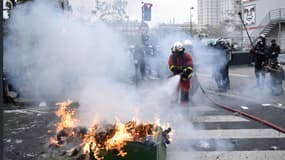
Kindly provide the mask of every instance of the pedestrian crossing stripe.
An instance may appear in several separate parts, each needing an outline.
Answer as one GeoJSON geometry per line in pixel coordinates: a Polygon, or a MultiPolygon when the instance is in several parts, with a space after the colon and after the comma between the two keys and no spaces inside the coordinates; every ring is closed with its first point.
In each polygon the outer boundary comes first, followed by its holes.
{"type": "Polygon", "coordinates": [[[195,112],[202,112],[213,111],[217,111],[219,110],[215,109],[215,107],[201,106],[189,106],[191,107],[187,108],[188,111],[192,113],[195,112]]]}
{"type": "Polygon", "coordinates": [[[194,130],[187,132],[182,132],[176,131],[175,136],[173,139],[180,139],[180,137],[187,137],[190,139],[230,139],[253,138],[285,138],[285,134],[275,130],[271,129],[229,129],[223,130],[225,129],[221,129],[217,130],[194,130]]]}
{"type": "Polygon", "coordinates": [[[193,123],[194,122],[202,123],[218,122],[246,122],[250,121],[246,119],[241,117],[230,115],[222,115],[210,116],[206,115],[208,116],[201,116],[195,117],[191,119],[193,123]]]}
{"type": "Polygon", "coordinates": [[[211,152],[207,151],[189,152],[173,152],[169,151],[167,154],[169,160],[185,160],[186,156],[187,158],[186,159],[201,160],[281,160],[280,157],[285,157],[285,151],[215,151],[211,152]]]}

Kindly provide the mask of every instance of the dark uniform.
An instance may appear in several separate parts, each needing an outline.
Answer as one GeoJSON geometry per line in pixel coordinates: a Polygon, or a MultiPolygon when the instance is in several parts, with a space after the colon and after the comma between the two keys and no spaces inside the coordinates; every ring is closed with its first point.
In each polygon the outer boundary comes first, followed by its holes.
{"type": "Polygon", "coordinates": [[[284,73],[284,69],[277,63],[279,62],[274,62],[270,65],[266,66],[266,67],[270,73],[271,87],[271,91],[273,95],[278,96],[284,93],[283,89],[282,84],[284,79],[285,79],[284,73]]]}
{"type": "Polygon", "coordinates": [[[215,80],[220,91],[225,91],[230,88],[229,70],[229,67],[231,58],[231,54],[229,48],[229,47],[225,41],[223,40],[218,40],[215,45],[215,48],[218,50],[219,56],[217,60],[217,66],[214,75],[215,80]]]}
{"type": "Polygon", "coordinates": [[[137,81],[138,79],[138,77],[144,78],[146,73],[146,57],[145,52],[143,48],[145,47],[141,46],[135,46],[133,50],[131,51],[132,53],[135,66],[136,78],[137,81]]]}
{"type": "Polygon", "coordinates": [[[151,70],[150,69],[150,67],[148,63],[150,57],[153,56],[154,56],[154,48],[149,43],[149,36],[146,34],[142,34],[141,37],[141,43],[140,45],[136,45],[135,47],[131,49],[131,53],[133,56],[134,63],[135,65],[136,79],[137,81],[139,76],[140,77],[143,79],[146,77],[147,71],[151,70]]]}
{"type": "Polygon", "coordinates": [[[276,43],[275,39],[274,38],[271,42],[271,46],[269,48],[268,59],[269,57],[269,64],[267,67],[268,71],[270,72],[271,86],[271,90],[273,95],[277,96],[283,94],[282,82],[284,79],[284,70],[278,63],[278,57],[280,53],[280,48],[276,43]]]}
{"type": "Polygon", "coordinates": [[[271,63],[278,63],[278,57],[280,53],[280,46],[275,43],[277,42],[273,39],[271,42],[271,46],[269,48],[269,53],[268,57],[269,55],[269,61],[270,59],[271,63]]]}
{"type": "Polygon", "coordinates": [[[254,56],[255,67],[256,85],[258,87],[263,87],[264,85],[265,75],[265,71],[264,67],[268,62],[268,55],[266,53],[266,46],[263,39],[259,38],[259,39],[256,45],[252,51],[251,49],[251,52],[254,56]]]}

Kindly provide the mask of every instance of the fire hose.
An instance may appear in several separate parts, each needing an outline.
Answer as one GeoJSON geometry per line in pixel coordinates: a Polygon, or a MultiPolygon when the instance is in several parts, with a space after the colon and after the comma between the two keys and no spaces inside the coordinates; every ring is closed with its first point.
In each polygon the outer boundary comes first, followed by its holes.
{"type": "MultiPolygon", "coordinates": [[[[199,86],[202,92],[208,100],[217,106],[221,108],[229,111],[234,113],[238,113],[238,114],[253,120],[258,122],[259,123],[263,124],[271,128],[280,132],[285,133],[285,129],[277,125],[263,119],[248,113],[240,111],[236,109],[233,109],[233,107],[221,104],[214,99],[210,97],[202,86],[198,78],[198,75],[196,74],[197,79],[197,83],[199,86]]],[[[177,75],[178,74],[176,74],[168,76],[168,78],[171,78],[177,75]]]]}
{"type": "Polygon", "coordinates": [[[202,86],[199,80],[198,81],[198,77],[197,75],[197,79],[198,85],[199,85],[202,92],[206,97],[209,100],[214,104],[219,107],[226,110],[236,113],[237,113],[250,119],[254,120],[267,126],[280,132],[285,133],[285,129],[281,127],[280,127],[277,125],[263,119],[248,113],[240,111],[236,109],[232,109],[234,108],[226,105],[221,104],[214,99],[209,96],[202,86]]]}

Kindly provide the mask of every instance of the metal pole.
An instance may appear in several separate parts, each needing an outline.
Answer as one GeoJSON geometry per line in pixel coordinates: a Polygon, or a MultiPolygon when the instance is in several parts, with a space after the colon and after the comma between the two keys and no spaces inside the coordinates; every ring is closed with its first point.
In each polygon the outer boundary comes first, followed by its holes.
{"type": "Polygon", "coordinates": [[[282,25],[281,27],[281,22],[279,22],[278,27],[279,28],[278,31],[278,42],[281,47],[281,37],[282,27],[281,29],[282,25]]]}
{"type": "Polygon", "coordinates": [[[195,7],[190,7],[190,32],[192,35],[192,14],[191,10],[195,9],[193,8],[195,7]]]}
{"type": "Polygon", "coordinates": [[[142,6],[141,8],[142,12],[142,17],[141,21],[143,24],[144,21],[143,19],[144,15],[144,8],[143,10],[144,6],[144,2],[143,1],[141,2],[142,6]]]}
{"type": "Polygon", "coordinates": [[[241,21],[244,27],[248,37],[250,41],[250,43],[252,47],[253,49],[254,47],[254,46],[251,38],[249,34],[245,24],[242,18],[241,13],[240,11],[239,13],[238,13],[241,21]]]}
{"type": "Polygon", "coordinates": [[[189,19],[190,17],[189,21],[190,19],[189,29],[190,33],[192,33],[191,30],[191,20],[192,22],[191,13],[191,6],[190,8],[190,15],[189,19]]]}
{"type": "Polygon", "coordinates": [[[190,31],[192,35],[192,15],[190,13],[190,31]]]}

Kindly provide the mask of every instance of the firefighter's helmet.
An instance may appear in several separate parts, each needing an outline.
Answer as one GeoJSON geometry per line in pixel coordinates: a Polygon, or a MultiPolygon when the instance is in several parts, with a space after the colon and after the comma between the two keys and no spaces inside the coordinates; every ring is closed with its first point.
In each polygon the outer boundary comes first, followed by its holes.
{"type": "Polygon", "coordinates": [[[185,51],[184,50],[183,44],[179,41],[178,41],[174,43],[171,49],[173,51],[171,52],[178,53],[185,51]]]}

